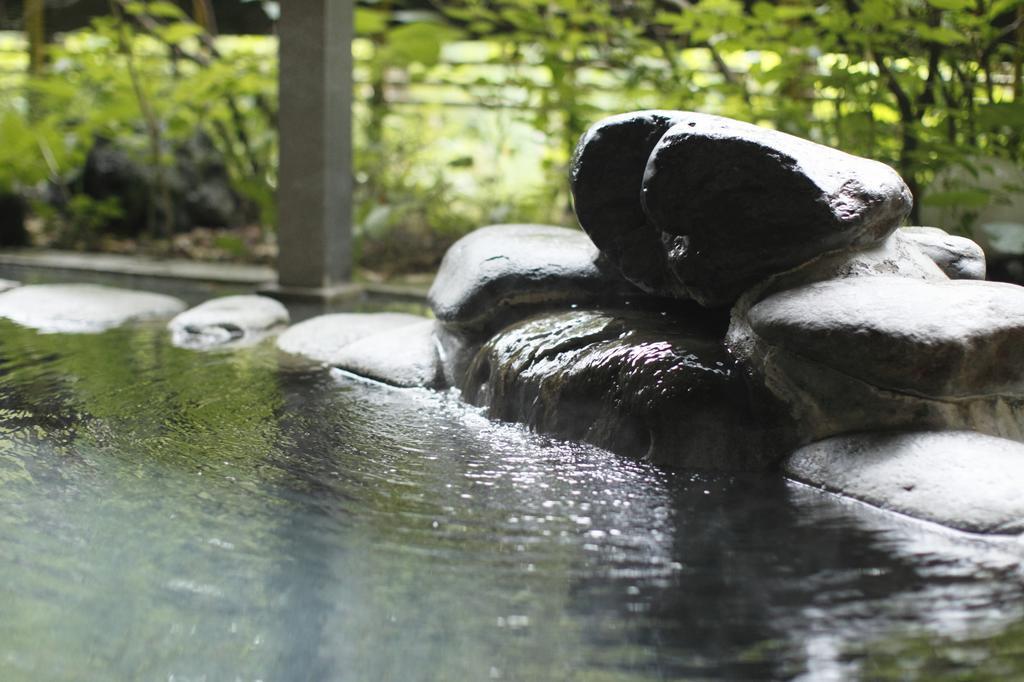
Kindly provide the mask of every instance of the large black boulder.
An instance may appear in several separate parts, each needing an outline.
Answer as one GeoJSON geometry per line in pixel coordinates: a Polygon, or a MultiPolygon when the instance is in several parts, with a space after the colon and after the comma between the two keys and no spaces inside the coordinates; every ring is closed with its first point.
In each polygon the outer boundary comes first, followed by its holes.
{"type": "Polygon", "coordinates": [[[680,118],[681,112],[657,110],[624,113],[603,119],[586,132],[577,146],[570,167],[570,183],[578,221],[594,243],[622,273],[624,277],[646,291],[660,293],[672,290],[672,280],[667,271],[667,261],[659,230],[651,223],[642,206],[642,183],[649,156],[661,138],[680,118]]]}
{"type": "Polygon", "coordinates": [[[578,219],[597,245],[627,278],[650,291],[692,298],[709,307],[731,304],[743,291],[769,275],[790,269],[827,252],[870,246],[885,239],[908,216],[913,200],[903,180],[888,166],[780,132],[721,117],[687,112],[647,111],[613,117],[597,123],[581,140],[571,172],[578,219]]]}

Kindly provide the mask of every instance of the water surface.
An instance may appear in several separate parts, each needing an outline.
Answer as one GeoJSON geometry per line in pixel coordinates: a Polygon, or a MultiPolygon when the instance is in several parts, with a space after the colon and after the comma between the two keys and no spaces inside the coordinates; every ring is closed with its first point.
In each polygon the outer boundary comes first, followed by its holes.
{"type": "Polygon", "coordinates": [[[492,422],[450,394],[390,389],[335,372],[297,367],[282,361],[271,342],[230,353],[199,353],[173,348],[157,323],[84,336],[42,335],[0,320],[0,680],[518,680],[1005,679],[1024,676],[1024,587],[1020,545],[983,543],[771,477],[730,477],[666,472],[592,448],[534,436],[520,427],[492,422]]]}

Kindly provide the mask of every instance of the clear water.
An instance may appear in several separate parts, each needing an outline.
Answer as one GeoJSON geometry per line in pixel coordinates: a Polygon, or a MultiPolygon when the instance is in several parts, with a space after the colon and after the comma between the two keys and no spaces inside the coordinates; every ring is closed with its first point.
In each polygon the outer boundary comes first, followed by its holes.
{"type": "Polygon", "coordinates": [[[1024,586],[1020,545],[981,543],[771,477],[737,478],[660,471],[595,449],[542,438],[515,426],[491,422],[450,395],[388,389],[336,373],[295,368],[282,361],[271,343],[231,353],[198,353],[172,348],[159,324],[90,336],[41,335],[0,320],[0,676],[1,680],[517,680],[1008,679],[1024,677],[1024,586]]]}

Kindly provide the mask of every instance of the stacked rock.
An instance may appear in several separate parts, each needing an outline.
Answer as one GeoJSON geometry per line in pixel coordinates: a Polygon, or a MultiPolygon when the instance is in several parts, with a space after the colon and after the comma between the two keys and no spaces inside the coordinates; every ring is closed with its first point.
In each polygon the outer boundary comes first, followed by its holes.
{"type": "Polygon", "coordinates": [[[730,470],[784,469],[791,477],[911,515],[978,532],[1019,533],[1024,527],[1019,496],[1006,493],[1024,482],[1024,287],[984,281],[985,258],[975,243],[934,228],[899,228],[911,210],[912,197],[901,177],[886,165],[746,123],[691,112],[641,111],[601,120],[582,137],[572,162],[571,185],[582,232],[549,226],[511,225],[485,227],[458,241],[446,255],[430,293],[435,327],[389,346],[390,371],[375,373],[355,360],[335,365],[402,386],[396,356],[435,358],[437,366],[420,385],[453,387],[493,416],[673,467],[730,470]]]}

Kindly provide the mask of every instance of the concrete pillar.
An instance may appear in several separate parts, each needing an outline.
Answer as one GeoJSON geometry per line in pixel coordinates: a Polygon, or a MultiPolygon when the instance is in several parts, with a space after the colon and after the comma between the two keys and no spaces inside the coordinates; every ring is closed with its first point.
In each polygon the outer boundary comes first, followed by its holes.
{"type": "Polygon", "coordinates": [[[279,23],[279,137],[280,155],[278,185],[278,285],[275,290],[279,296],[329,299],[350,294],[354,288],[349,283],[352,267],[352,153],[351,130],[353,89],[351,48],[354,19],[354,0],[289,0],[282,2],[279,23]]]}

